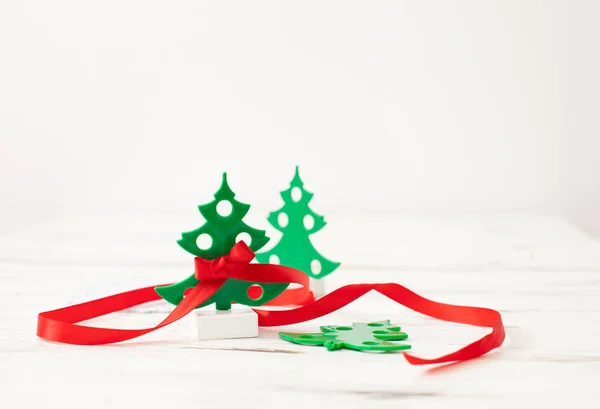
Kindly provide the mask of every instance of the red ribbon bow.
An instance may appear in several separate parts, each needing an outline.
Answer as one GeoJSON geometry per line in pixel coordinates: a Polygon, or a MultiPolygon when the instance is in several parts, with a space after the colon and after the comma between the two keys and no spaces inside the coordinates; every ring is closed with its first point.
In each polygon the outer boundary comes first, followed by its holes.
{"type": "Polygon", "coordinates": [[[255,253],[247,246],[245,242],[241,241],[235,244],[228,255],[219,257],[213,260],[209,260],[199,257],[195,257],[194,261],[195,269],[195,278],[200,281],[204,281],[222,279],[227,279],[234,270],[234,265],[239,265],[248,264],[255,258],[255,253]]]}

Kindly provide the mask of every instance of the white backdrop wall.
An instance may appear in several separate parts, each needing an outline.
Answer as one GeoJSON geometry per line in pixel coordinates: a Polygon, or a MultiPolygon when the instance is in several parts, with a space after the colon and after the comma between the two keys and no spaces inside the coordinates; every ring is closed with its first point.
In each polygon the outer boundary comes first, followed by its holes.
{"type": "Polygon", "coordinates": [[[297,163],[308,189],[315,192],[316,211],[367,209],[466,211],[510,210],[560,214],[591,230],[600,232],[599,96],[600,82],[599,34],[600,4],[594,1],[204,1],[105,1],[101,2],[21,0],[0,2],[0,227],[11,228],[21,223],[74,215],[93,217],[138,213],[154,218],[191,211],[214,192],[225,170],[238,197],[261,211],[280,206],[278,191],[286,188],[297,163]]]}

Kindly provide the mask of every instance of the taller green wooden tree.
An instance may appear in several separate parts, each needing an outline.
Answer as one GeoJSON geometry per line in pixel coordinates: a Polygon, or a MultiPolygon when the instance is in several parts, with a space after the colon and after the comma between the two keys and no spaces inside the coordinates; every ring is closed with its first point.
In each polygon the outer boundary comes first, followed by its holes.
{"type": "MultiPolygon", "coordinates": [[[[264,246],[269,240],[264,231],[250,227],[242,221],[250,209],[250,205],[242,203],[234,199],[235,194],[228,185],[226,173],[223,173],[222,183],[219,189],[214,195],[215,200],[197,207],[206,221],[204,225],[192,231],[182,233],[182,238],[176,242],[185,250],[194,255],[210,260],[229,254],[241,234],[246,233],[250,239],[244,239],[249,248],[255,252],[264,246]]],[[[242,281],[234,279],[228,279],[216,293],[197,308],[203,307],[215,303],[218,310],[230,310],[232,302],[252,306],[260,306],[278,296],[287,288],[289,284],[265,284],[242,281]],[[260,285],[260,297],[250,298],[249,289],[260,285]]],[[[156,287],[155,291],[165,300],[175,305],[181,302],[187,289],[194,287],[199,282],[193,274],[185,279],[173,285],[156,287]]]]}
{"type": "Polygon", "coordinates": [[[339,267],[340,263],[331,261],[322,256],[314,247],[311,242],[309,236],[321,230],[326,224],[323,216],[317,214],[309,208],[309,204],[314,194],[304,189],[303,182],[300,177],[298,166],[288,189],[280,192],[285,206],[269,214],[268,220],[271,225],[283,234],[279,242],[270,250],[256,255],[257,260],[261,263],[278,263],[301,271],[313,278],[320,279],[331,273],[339,267]]]}

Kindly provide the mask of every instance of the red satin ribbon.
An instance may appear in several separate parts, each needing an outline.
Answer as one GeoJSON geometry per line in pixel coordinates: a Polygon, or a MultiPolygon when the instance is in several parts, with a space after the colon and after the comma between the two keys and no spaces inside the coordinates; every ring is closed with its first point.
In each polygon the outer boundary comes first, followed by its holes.
{"type": "Polygon", "coordinates": [[[194,261],[195,269],[195,278],[200,281],[204,281],[216,279],[226,279],[230,277],[232,266],[236,264],[248,264],[254,259],[255,254],[242,240],[233,246],[228,255],[218,257],[213,260],[210,260],[199,257],[195,257],[194,261]]]}
{"type": "Polygon", "coordinates": [[[313,293],[309,288],[309,279],[305,274],[301,283],[302,287],[301,288],[287,289],[284,292],[274,299],[264,304],[266,306],[305,306],[313,303],[316,299],[313,293]]]}
{"type": "MultiPolygon", "coordinates": [[[[199,283],[188,292],[182,302],[178,304],[166,318],[154,327],[142,329],[125,329],[103,328],[81,325],[76,323],[153,301],[162,299],[154,290],[155,286],[138,289],[55,310],[39,313],[38,318],[37,336],[47,340],[62,343],[82,345],[96,345],[116,343],[136,338],[159,329],[181,319],[213,295],[223,284],[227,277],[245,281],[269,283],[296,283],[304,286],[308,283],[307,276],[299,271],[285,266],[265,264],[248,264],[224,258],[218,264],[220,273],[199,283]]],[[[471,325],[492,328],[491,332],[482,338],[452,353],[433,359],[425,359],[404,353],[405,358],[412,365],[437,364],[471,359],[481,356],[502,344],[505,338],[505,332],[500,313],[494,310],[476,307],[462,306],[440,303],[427,299],[398,284],[392,283],[356,284],[344,286],[323,297],[300,308],[278,311],[254,309],[259,317],[259,326],[267,327],[288,325],[303,322],[327,315],[347,305],[373,290],[419,313],[442,320],[471,325]]],[[[313,293],[305,292],[305,302],[309,302],[313,293]]],[[[281,300],[270,305],[282,305],[281,300]]],[[[287,297],[285,292],[277,299],[287,297]]]]}
{"type": "MultiPolygon", "coordinates": [[[[234,245],[229,254],[212,260],[208,260],[200,257],[195,257],[194,261],[195,269],[195,278],[200,281],[205,281],[218,278],[227,279],[230,275],[230,269],[232,264],[248,264],[254,259],[255,254],[242,240],[234,245]]],[[[309,288],[309,277],[305,274],[296,277],[297,283],[301,285],[301,288],[287,289],[276,298],[264,304],[268,306],[302,306],[312,303],[315,299],[314,295],[309,288]]]]}

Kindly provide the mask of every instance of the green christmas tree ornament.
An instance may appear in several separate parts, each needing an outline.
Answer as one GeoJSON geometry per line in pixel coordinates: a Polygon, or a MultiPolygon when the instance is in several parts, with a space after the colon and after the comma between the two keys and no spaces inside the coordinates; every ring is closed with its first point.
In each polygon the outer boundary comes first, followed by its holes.
{"type": "Polygon", "coordinates": [[[311,242],[309,236],[321,230],[326,224],[324,217],[313,212],[309,207],[309,203],[314,194],[304,189],[303,182],[300,177],[298,166],[288,189],[280,192],[284,205],[278,210],[270,213],[267,220],[276,229],[282,233],[280,241],[270,250],[256,255],[257,260],[261,263],[279,264],[297,269],[314,279],[321,279],[330,274],[339,267],[341,263],[331,261],[322,256],[314,247],[311,242]]]}
{"type": "Polygon", "coordinates": [[[302,345],[323,346],[330,351],[344,348],[358,351],[377,352],[387,352],[411,349],[411,345],[390,341],[402,341],[407,339],[408,335],[402,331],[400,326],[390,324],[390,320],[365,323],[355,323],[351,326],[320,326],[321,333],[279,333],[280,338],[290,342],[302,345]]]}
{"type": "MultiPolygon", "coordinates": [[[[198,206],[199,211],[206,221],[202,226],[194,230],[182,233],[181,238],[177,242],[183,249],[195,256],[210,260],[229,254],[232,247],[239,241],[243,239],[250,249],[255,252],[262,248],[269,240],[264,231],[253,228],[244,223],[243,219],[250,209],[250,205],[235,200],[235,194],[228,185],[226,173],[223,173],[222,183],[211,202],[198,206]]],[[[278,296],[287,288],[289,284],[263,284],[237,280],[229,278],[216,293],[197,308],[203,307],[215,303],[218,310],[230,310],[232,302],[249,306],[260,306],[278,296]],[[260,286],[261,294],[256,298],[250,298],[249,289],[260,286]]],[[[172,285],[156,287],[155,291],[164,299],[172,304],[177,305],[182,301],[186,290],[195,286],[200,281],[193,274],[179,282],[172,285]]]]}

